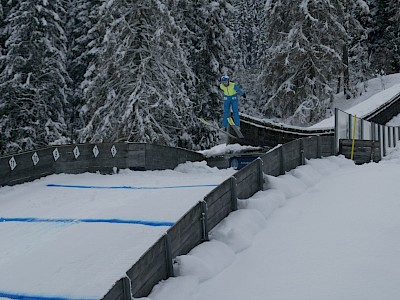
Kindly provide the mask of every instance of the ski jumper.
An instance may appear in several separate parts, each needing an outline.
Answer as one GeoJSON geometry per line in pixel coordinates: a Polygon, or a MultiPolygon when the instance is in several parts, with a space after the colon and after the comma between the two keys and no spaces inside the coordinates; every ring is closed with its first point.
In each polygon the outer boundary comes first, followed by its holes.
{"type": "Polygon", "coordinates": [[[229,82],[229,85],[225,86],[225,85],[221,83],[220,85],[220,89],[224,92],[224,109],[222,123],[223,127],[227,128],[228,124],[228,119],[230,115],[230,111],[232,106],[233,118],[236,126],[240,127],[240,122],[238,104],[238,92],[242,97],[245,93],[233,82],[229,82]]]}

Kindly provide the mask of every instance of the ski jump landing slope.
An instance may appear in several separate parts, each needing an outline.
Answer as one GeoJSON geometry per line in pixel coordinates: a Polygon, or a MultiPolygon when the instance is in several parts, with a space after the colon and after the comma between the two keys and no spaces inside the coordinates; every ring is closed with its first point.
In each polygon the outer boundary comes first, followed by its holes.
{"type": "MultiPolygon", "coordinates": [[[[325,136],[334,135],[335,120],[334,116],[326,119],[321,122],[310,127],[301,127],[271,122],[267,120],[255,118],[241,113],[241,130],[246,139],[241,140],[241,144],[246,145],[274,147],[279,144],[284,144],[293,140],[309,136],[325,136]]],[[[384,125],[394,117],[400,113],[400,84],[394,84],[393,86],[376,94],[364,101],[344,111],[348,113],[371,122],[384,125]]]]}

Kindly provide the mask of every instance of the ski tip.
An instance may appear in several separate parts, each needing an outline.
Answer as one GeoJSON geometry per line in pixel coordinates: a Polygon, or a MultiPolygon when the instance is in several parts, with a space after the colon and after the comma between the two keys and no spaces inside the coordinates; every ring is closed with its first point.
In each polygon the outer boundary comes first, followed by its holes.
{"type": "Polygon", "coordinates": [[[210,125],[209,121],[208,123],[204,118],[198,118],[200,122],[206,125],[210,125]]]}

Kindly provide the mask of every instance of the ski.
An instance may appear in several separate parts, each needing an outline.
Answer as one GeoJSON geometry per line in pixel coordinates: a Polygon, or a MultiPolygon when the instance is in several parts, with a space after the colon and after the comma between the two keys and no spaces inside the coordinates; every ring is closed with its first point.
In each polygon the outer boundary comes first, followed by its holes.
{"type": "Polygon", "coordinates": [[[203,118],[198,118],[200,122],[207,126],[208,126],[217,130],[232,138],[237,139],[238,137],[216,126],[215,126],[207,121],[203,118]]]}
{"type": "Polygon", "coordinates": [[[230,116],[228,119],[229,126],[230,125],[237,136],[238,138],[243,139],[244,137],[240,130],[236,125],[234,122],[234,121],[230,116]]]}

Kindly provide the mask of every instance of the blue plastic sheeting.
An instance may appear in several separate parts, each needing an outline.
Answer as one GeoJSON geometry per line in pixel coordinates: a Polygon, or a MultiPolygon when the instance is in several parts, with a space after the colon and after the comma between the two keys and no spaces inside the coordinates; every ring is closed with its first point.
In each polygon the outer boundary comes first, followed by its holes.
{"type": "Polygon", "coordinates": [[[168,189],[174,189],[189,188],[210,187],[215,187],[219,185],[217,184],[209,184],[189,185],[173,186],[147,187],[125,186],[97,186],[75,185],[53,184],[47,184],[48,187],[70,188],[89,189],[122,189],[143,190],[147,190],[168,189]]]}
{"type": "Polygon", "coordinates": [[[55,219],[35,218],[31,217],[21,218],[6,218],[0,217],[0,222],[38,222],[47,223],[45,222],[54,223],[104,223],[127,224],[134,224],[150,226],[171,226],[175,223],[166,221],[164,222],[153,221],[137,220],[110,219],[55,219]]]}
{"type": "Polygon", "coordinates": [[[46,296],[38,296],[34,295],[18,294],[3,292],[0,291],[0,298],[4,298],[20,300],[94,300],[96,299],[86,298],[71,298],[66,297],[46,296]]]}

